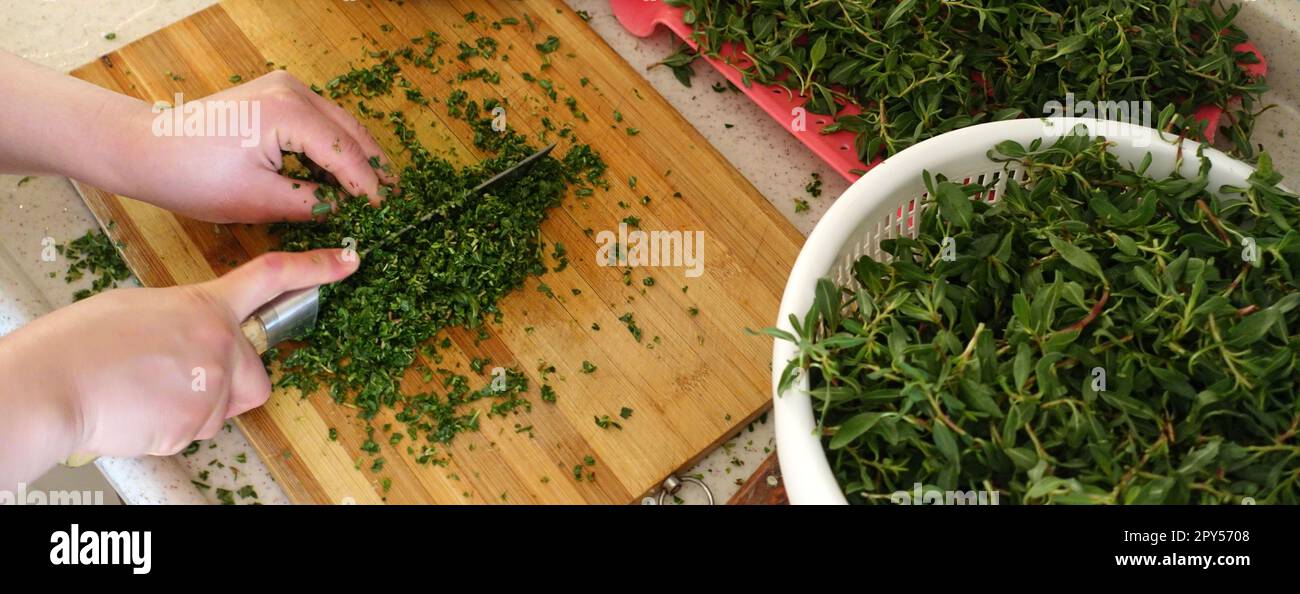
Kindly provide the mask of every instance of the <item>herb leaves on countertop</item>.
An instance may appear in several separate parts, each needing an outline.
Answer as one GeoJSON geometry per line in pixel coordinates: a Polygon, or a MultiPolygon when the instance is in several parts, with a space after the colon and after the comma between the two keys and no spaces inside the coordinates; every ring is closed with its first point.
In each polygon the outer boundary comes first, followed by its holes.
{"type": "Polygon", "coordinates": [[[110,237],[101,230],[97,228],[87,231],[86,235],[55,247],[56,251],[68,260],[68,267],[64,279],[68,283],[75,282],[87,274],[94,275],[91,288],[78,290],[74,294],[74,300],[79,301],[106,290],[114,288],[131,277],[131,273],[110,237]]]}

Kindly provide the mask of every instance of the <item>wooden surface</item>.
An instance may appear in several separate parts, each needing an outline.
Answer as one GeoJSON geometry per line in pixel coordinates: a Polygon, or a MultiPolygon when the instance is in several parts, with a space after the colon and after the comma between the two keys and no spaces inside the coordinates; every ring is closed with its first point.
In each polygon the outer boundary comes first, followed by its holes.
{"type": "Polygon", "coordinates": [[[788,505],[789,502],[779,465],[777,453],[773,452],[760,465],[751,476],[728,501],[727,505],[788,505]]]}
{"type": "MultiPolygon", "coordinates": [[[[320,84],[366,61],[367,36],[394,50],[432,28],[449,43],[438,52],[449,60],[441,74],[403,65],[403,74],[428,97],[446,98],[452,73],[481,66],[455,61],[455,44],[487,35],[496,38],[511,60],[489,64],[501,73],[501,84],[471,83],[471,97],[504,96],[512,107],[510,125],[536,135],[542,115],[569,122],[569,111],[520,78],[520,72],[540,73],[541,55],[532,47],[553,33],[563,41],[546,72],[564,96],[573,95],[591,122],[574,122],[579,137],[600,151],[610,166],[611,189],[584,201],[569,196],[542,226],[545,241],[565,243],[572,264],[565,270],[542,277],[564,301],[545,298],[534,279],[503,301],[504,325],[489,325],[491,337],[479,345],[462,329],[447,332],[456,344],[440,366],[471,376],[476,388],[487,381],[467,370],[470,357],[490,356],[494,365],[516,366],[531,377],[533,411],[504,419],[483,417],[482,430],[462,434],[452,443],[449,467],[420,466],[402,448],[383,447],[385,471],[372,474],[368,455],[359,451],[365,424],[325,396],[276,391],[268,405],[237,419],[292,501],[322,503],[600,502],[629,503],[654,490],[667,475],[691,463],[760,413],[770,400],[770,341],[743,332],[773,324],[784,282],[803,238],[684,120],[560,0],[356,2],[293,0],[231,0],[187,19],[74,72],[79,78],[153,102],[183,91],[188,101],[231,86],[232,73],[249,80],[280,65],[306,82],[320,84]],[[639,268],[634,277],[654,276],[656,287],[624,286],[621,269],[596,266],[596,244],[583,230],[613,230],[628,215],[640,216],[644,230],[705,231],[704,275],[688,279],[681,268],[639,268]],[[539,359],[559,368],[558,403],[546,404],[537,397],[539,359]],[[635,410],[622,431],[597,428],[593,416],[617,414],[625,406],[635,410]],[[524,25],[491,31],[488,22],[527,13],[539,28],[533,33],[524,25]],[[572,470],[587,454],[596,457],[596,481],[574,481],[572,470]],[[632,311],[646,337],[638,344],[617,318],[632,311]],[[577,373],[584,359],[599,366],[593,376],[577,373]],[[484,18],[466,24],[463,14],[472,10],[484,18]],[[515,432],[516,424],[533,426],[532,435],[515,432]],[[631,174],[640,180],[634,191],[625,182],[631,174]],[[615,109],[625,116],[621,125],[611,121],[615,109]],[[328,429],[338,429],[338,442],[327,440],[328,429]],[[383,478],[392,479],[388,493],[379,486],[383,478]]],[[[146,286],[165,286],[206,280],[275,245],[262,227],[202,223],[89,187],[79,187],[89,207],[124,247],[127,263],[146,286]]],[[[367,100],[376,109],[405,111],[427,147],[461,163],[480,159],[465,123],[447,117],[441,105],[422,109],[400,97],[367,100]]],[[[366,124],[391,154],[396,143],[384,123],[367,119],[366,124]]],[[[402,382],[405,393],[431,390],[414,371],[402,382]]],[[[373,421],[399,427],[388,410],[373,421]]]]}

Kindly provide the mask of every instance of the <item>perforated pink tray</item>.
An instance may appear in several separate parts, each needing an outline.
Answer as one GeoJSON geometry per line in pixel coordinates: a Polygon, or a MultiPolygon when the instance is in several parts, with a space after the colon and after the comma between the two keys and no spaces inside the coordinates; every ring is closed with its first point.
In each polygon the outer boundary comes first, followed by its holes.
{"type": "MultiPolygon", "coordinates": [[[[701,56],[794,136],[849,181],[854,181],[883,159],[875,157],[871,163],[860,162],[855,146],[855,133],[849,132],[821,133],[824,128],[833,123],[833,118],[805,112],[802,129],[797,129],[797,108],[803,108],[809,99],[793,94],[782,86],[753,84],[745,86],[741,70],[753,63],[730,43],[718,51],[719,58],[701,56]]],[[[660,24],[666,27],[692,48],[699,49],[691,37],[693,29],[682,20],[686,8],[670,6],[658,0],[611,0],[611,6],[617,19],[632,35],[649,38],[660,24]]],[[[1194,118],[1208,122],[1207,140],[1212,143],[1224,114],[1223,110],[1215,106],[1203,106],[1195,112],[1194,118]]],[[[1259,63],[1242,65],[1244,71],[1252,77],[1261,77],[1267,73],[1267,63],[1254,45],[1248,42],[1238,45],[1236,51],[1254,53],[1259,63]]],[[[836,116],[855,115],[862,110],[855,104],[843,108],[836,116]]]]}
{"type": "MultiPolygon", "coordinates": [[[[753,63],[730,43],[719,50],[720,59],[702,56],[724,76],[792,134],[849,181],[853,181],[881,159],[865,164],[859,160],[855,146],[855,133],[849,132],[821,133],[824,128],[834,122],[832,117],[805,112],[803,129],[796,129],[797,115],[796,108],[802,108],[808,102],[807,98],[796,95],[781,86],[753,84],[747,87],[742,80],[741,68],[749,67],[753,63]]],[[[636,37],[647,37],[652,35],[658,25],[666,26],[691,47],[698,49],[691,37],[692,28],[683,21],[684,8],[671,6],[656,0],[611,0],[613,12],[623,26],[636,37]]],[[[844,108],[838,115],[853,115],[861,111],[859,107],[851,105],[844,108]]]]}

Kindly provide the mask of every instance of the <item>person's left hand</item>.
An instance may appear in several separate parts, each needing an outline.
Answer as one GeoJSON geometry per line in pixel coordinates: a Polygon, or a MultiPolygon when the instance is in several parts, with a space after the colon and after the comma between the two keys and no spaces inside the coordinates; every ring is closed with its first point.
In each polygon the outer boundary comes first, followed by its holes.
{"type": "MultiPolygon", "coordinates": [[[[302,153],[333,175],[350,195],[366,195],[374,205],[381,200],[380,186],[396,184],[388,158],[366,128],[343,108],[311,91],[306,85],[283,71],[275,71],[242,85],[185,104],[203,104],[205,112],[241,113],[239,123],[248,134],[186,136],[173,127],[170,132],[155,121],[161,117],[177,117],[169,110],[145,113],[130,127],[132,148],[144,157],[116,191],[184,215],[215,223],[237,222],[255,223],[311,219],[315,196],[316,184],[280,176],[283,151],[302,153]],[[219,101],[229,110],[209,109],[211,102],[219,101]]],[[[182,110],[180,121],[189,116],[182,110]]]]}

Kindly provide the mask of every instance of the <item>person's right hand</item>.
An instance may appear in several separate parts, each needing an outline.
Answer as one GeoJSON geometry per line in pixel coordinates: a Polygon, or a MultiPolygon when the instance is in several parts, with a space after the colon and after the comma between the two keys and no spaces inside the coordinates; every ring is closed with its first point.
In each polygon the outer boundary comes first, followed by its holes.
{"type": "MultiPolygon", "coordinates": [[[[119,456],[170,455],[180,451],[194,440],[214,437],[226,419],[265,403],[272,387],[260,357],[240,332],[240,323],[260,306],[286,291],[342,280],[358,268],[358,258],[344,258],[342,250],[318,250],[310,252],[265,254],[222,277],[204,283],[160,289],[124,289],[108,291],[44,316],[0,341],[0,367],[17,376],[14,386],[40,387],[26,397],[45,400],[29,404],[34,411],[58,402],[66,412],[62,426],[33,427],[47,439],[67,431],[65,438],[50,441],[72,446],[72,451],[51,453],[51,464],[71,454],[119,456]]],[[[4,402],[4,414],[22,414],[23,402],[4,402]]]]}

